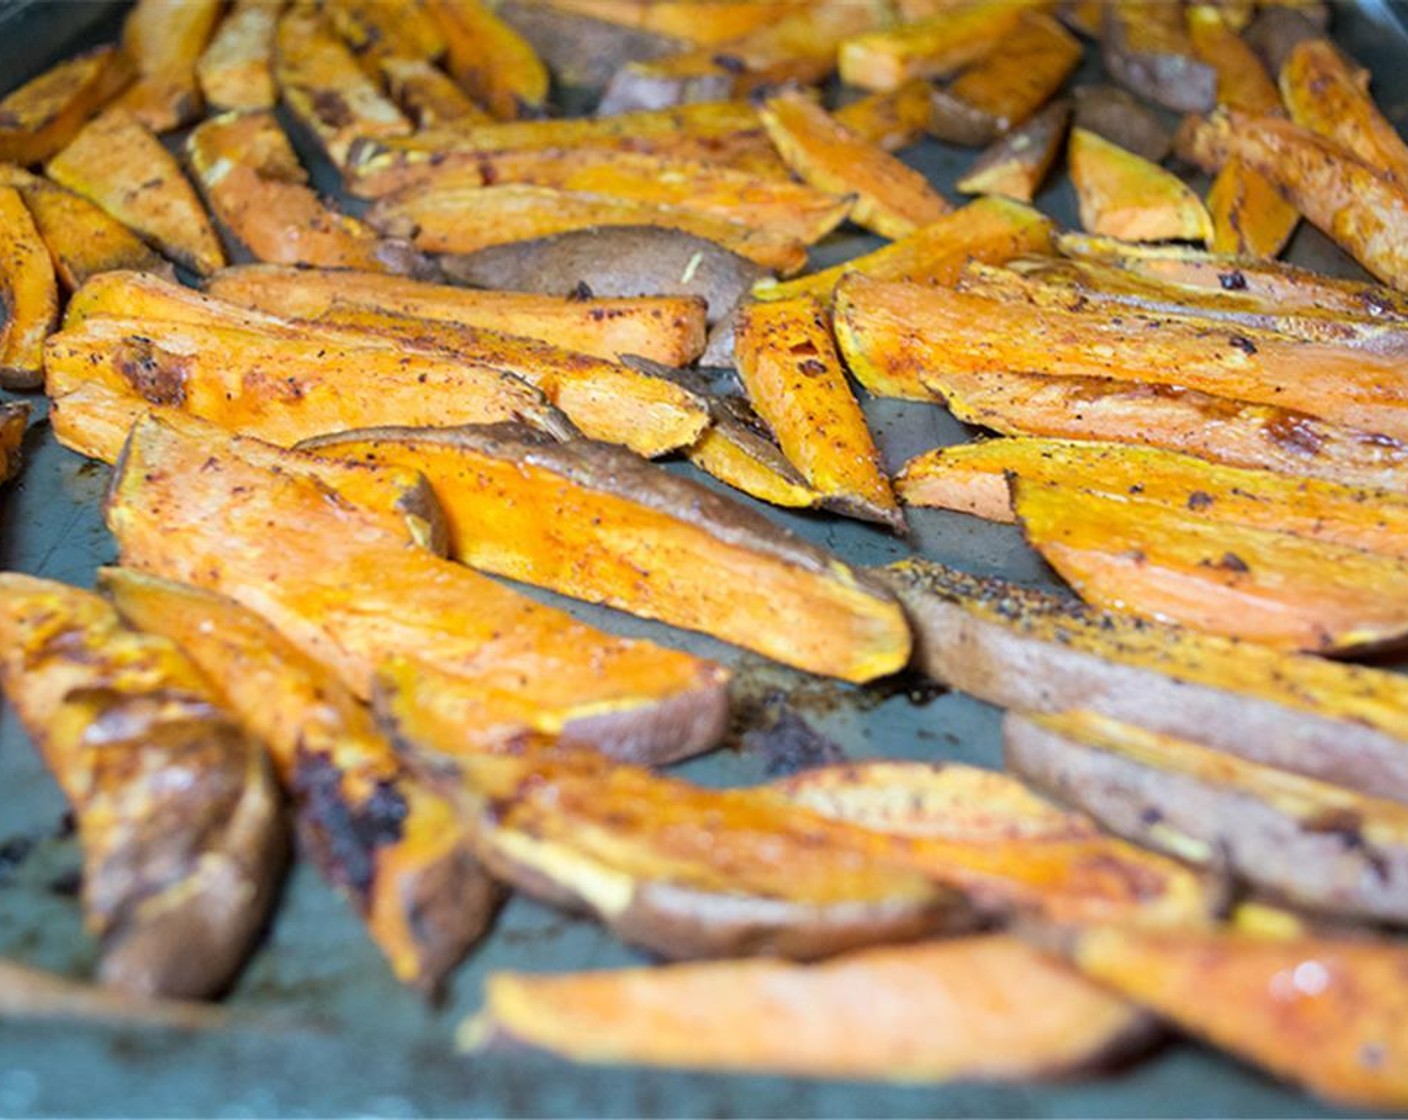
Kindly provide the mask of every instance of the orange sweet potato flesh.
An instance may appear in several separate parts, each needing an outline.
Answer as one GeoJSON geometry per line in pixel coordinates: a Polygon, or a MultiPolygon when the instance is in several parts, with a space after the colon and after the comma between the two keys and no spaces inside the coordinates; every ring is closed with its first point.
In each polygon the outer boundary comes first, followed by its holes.
{"type": "Polygon", "coordinates": [[[293,149],[271,112],[260,111],[211,117],[190,133],[185,146],[192,170],[215,216],[258,260],[282,264],[406,273],[421,263],[407,243],[382,240],[371,227],[324,204],[308,185],[293,149]]]}
{"type": "Polygon", "coordinates": [[[139,0],[128,14],[123,30],[123,51],[135,62],[139,80],[120,97],[117,103],[145,126],[158,133],[169,131],[198,118],[203,106],[195,69],[222,11],[219,0],[139,0]]]}
{"type": "Polygon", "coordinates": [[[1193,4],[1185,9],[1189,37],[1199,58],[1217,72],[1217,103],[1252,114],[1283,115],[1282,101],[1276,86],[1253,49],[1228,22],[1226,13],[1214,4],[1193,4]]]}
{"type": "Polygon", "coordinates": [[[424,0],[428,9],[438,22],[446,40],[448,69],[454,78],[481,104],[500,120],[539,116],[545,111],[549,90],[549,75],[546,67],[526,41],[482,0],[424,0]]]}
{"type": "Polygon", "coordinates": [[[44,345],[58,318],[58,285],[50,256],[20,193],[13,188],[0,186],[0,385],[10,389],[33,388],[42,383],[44,345]]]}
{"type": "Polygon", "coordinates": [[[1091,819],[1056,808],[1007,775],[956,764],[873,762],[814,769],[771,786],[793,802],[824,816],[892,837],[895,853],[938,881],[961,889],[975,905],[1001,922],[1022,914],[1060,922],[1117,921],[1179,925],[1207,922],[1216,900],[1207,883],[1182,865],[1103,834],[1091,819]]]}
{"type": "Polygon", "coordinates": [[[1298,340],[1240,325],[1224,331],[1196,320],[1144,316],[1137,334],[1129,330],[1120,314],[1098,309],[1093,312],[1006,302],[945,288],[880,282],[853,274],[837,288],[835,320],[838,340],[852,372],[872,391],[882,395],[913,395],[912,384],[951,375],[1014,371],[1064,377],[1090,377],[1182,387],[1232,399],[1303,411],[1331,422],[1397,438],[1408,435],[1408,390],[1401,359],[1344,347],[1298,340]]]}
{"type": "Polygon", "coordinates": [[[931,86],[921,79],[914,79],[893,90],[871,93],[835,110],[833,116],[840,125],[862,140],[888,151],[894,151],[911,145],[922,138],[929,118],[931,86]]]}
{"type": "Polygon", "coordinates": [[[556,975],[490,974],[481,1015],[461,1028],[462,1045],[504,1039],[527,1044],[577,1062],[641,1065],[916,1084],[957,1080],[1002,1081],[1054,1076],[1101,1064],[1134,1047],[1147,1030],[1138,1011],[1007,936],[991,935],[900,947],[872,948],[810,968],[770,961],[727,962],[556,975]]]}
{"type": "Polygon", "coordinates": [[[377,429],[322,438],[304,446],[320,454],[358,462],[399,465],[420,471],[429,479],[448,517],[452,555],[474,568],[710,634],[806,670],[857,682],[902,668],[909,656],[908,630],[896,605],[833,557],[774,527],[769,521],[697,484],[667,473],[612,447],[586,442],[559,444],[517,424],[450,430],[377,429]]]}
{"type": "Polygon", "coordinates": [[[114,106],[91,122],[47,166],[48,174],[60,184],[89,199],[173,259],[198,273],[207,274],[225,264],[223,248],[194,190],[181,171],[179,164],[144,125],[124,110],[114,106]]]}
{"type": "Polygon", "coordinates": [[[364,708],[328,668],[310,658],[258,616],[229,599],[193,587],[118,568],[100,571],[101,587],[129,623],[174,641],[210,680],[219,682],[226,701],[247,729],[267,746],[282,782],[294,798],[304,848],[321,872],[356,908],[398,979],[431,993],[488,926],[499,892],[474,859],[468,837],[447,803],[410,774],[364,708]]]}
{"type": "Polygon", "coordinates": [[[956,184],[956,190],[966,194],[998,195],[1029,204],[1044,180],[1063,144],[1072,110],[1070,101],[1063,99],[1055,102],[998,140],[978,157],[968,171],[956,184]]]}
{"type": "MultiPolygon", "coordinates": [[[[403,535],[382,528],[327,483],[271,470],[243,458],[230,437],[197,439],[151,419],[137,423],[116,473],[106,510],[124,565],[221,592],[262,615],[308,654],[330,665],[356,694],[367,696],[375,667],[391,657],[412,654],[494,703],[511,717],[484,725],[516,735],[535,732],[572,738],[653,762],[684,757],[712,745],[724,728],[726,673],[715,665],[644,642],[613,638],[420,547],[406,547],[403,535]]],[[[466,742],[473,736],[473,724],[458,728],[466,742]]]]}
{"type": "Polygon", "coordinates": [[[86,121],[132,80],[133,74],[130,62],[119,50],[111,46],[98,48],[62,62],[7,95],[0,103],[0,159],[24,165],[42,162],[67,145],[86,121]]]}
{"type": "Polygon", "coordinates": [[[1206,241],[1212,237],[1211,219],[1195,192],[1170,172],[1083,128],[1072,129],[1068,152],[1071,177],[1077,192],[1082,227],[1091,233],[1135,241],[1189,240],[1206,241]]]}
{"type": "Polygon", "coordinates": [[[1096,927],[1079,931],[1069,944],[1069,958],[1084,975],[1173,1021],[1183,1029],[1340,1105],[1377,1110],[1398,1110],[1408,1106],[1408,1011],[1401,978],[1408,965],[1408,953],[1401,944],[1369,939],[1271,938],[1224,932],[1142,930],[1096,927]]]}
{"type": "Polygon", "coordinates": [[[278,99],[273,72],[274,43],[281,4],[280,0],[238,0],[221,23],[196,64],[196,73],[202,93],[210,106],[220,110],[250,110],[273,109],[278,99]]]}
{"type": "Polygon", "coordinates": [[[823,308],[813,296],[753,303],[739,309],[735,349],[738,372],[754,409],[771,430],[783,452],[830,508],[903,531],[904,523],[864,415],[848,383],[823,308]]]}
{"type": "Polygon", "coordinates": [[[1176,508],[1128,501],[1120,496],[1016,481],[1013,485],[1013,505],[1028,540],[1085,601],[1102,608],[1289,649],[1332,652],[1399,641],[1408,627],[1408,561],[1291,534],[1213,522],[1176,508]]]}
{"type": "Polygon", "coordinates": [[[421,58],[393,57],[381,58],[379,65],[389,91],[404,113],[413,120],[418,129],[430,129],[456,124],[482,124],[494,119],[474,102],[446,74],[433,64],[421,58]]]}
{"type": "Polygon", "coordinates": [[[243,266],[222,270],[207,281],[205,290],[216,298],[274,314],[304,319],[336,321],[345,308],[380,310],[393,315],[503,331],[609,360],[633,354],[673,368],[688,365],[702,353],[706,335],[705,305],[699,298],[660,296],[576,299],[525,293],[478,290],[356,272],[282,268],[274,266],[243,266]]]}
{"type": "Polygon", "coordinates": [[[596,19],[706,46],[728,42],[807,6],[811,0],[710,0],[705,19],[697,0],[548,0],[550,6],[596,19]]]}
{"type": "Polygon", "coordinates": [[[855,195],[850,217],[858,224],[892,240],[908,235],[948,213],[951,207],[922,176],[885,151],[857,137],[803,94],[792,90],[770,98],[758,109],[761,120],[785,161],[806,183],[832,195],[855,195]]]}
{"type": "Polygon", "coordinates": [[[1225,163],[1215,178],[1206,200],[1212,232],[1207,244],[1211,251],[1242,257],[1272,259],[1281,253],[1300,220],[1299,211],[1287,202],[1265,176],[1250,169],[1240,158],[1232,158],[1225,163]]]}
{"type": "Polygon", "coordinates": [[[364,61],[369,73],[375,73],[380,62],[393,57],[425,61],[440,58],[446,51],[447,43],[441,24],[429,11],[424,0],[411,0],[405,4],[389,5],[377,0],[332,0],[322,6],[326,17],[337,32],[364,61]]]}
{"type": "Polygon", "coordinates": [[[828,301],[842,276],[855,271],[878,279],[947,284],[955,282],[970,259],[999,263],[1020,255],[1049,251],[1053,229],[1049,220],[1032,208],[1000,198],[983,198],[957,210],[905,238],[842,264],[785,282],[764,281],[755,286],[753,296],[760,300],[787,299],[802,296],[813,296],[828,301]]]}
{"type": "Polygon", "coordinates": [[[7,481],[18,474],[22,466],[22,446],[30,415],[30,407],[26,401],[11,401],[0,405],[0,482],[7,481]]]}
{"type": "Polygon", "coordinates": [[[837,63],[844,84],[870,90],[885,91],[897,88],[910,79],[944,77],[983,57],[1017,23],[1023,5],[1005,0],[981,0],[977,3],[960,5],[924,20],[857,35],[841,44],[837,63]]]}

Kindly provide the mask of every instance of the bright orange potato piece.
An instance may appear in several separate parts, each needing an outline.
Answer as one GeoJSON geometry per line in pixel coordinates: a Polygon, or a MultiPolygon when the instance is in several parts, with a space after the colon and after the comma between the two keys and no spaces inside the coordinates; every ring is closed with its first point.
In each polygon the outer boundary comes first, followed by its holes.
{"type": "Polygon", "coordinates": [[[456,85],[452,79],[433,64],[421,58],[406,58],[390,56],[380,59],[379,67],[392,97],[413,121],[418,129],[430,129],[459,124],[486,124],[493,119],[486,111],[478,106],[456,85]]]}
{"type": "Polygon", "coordinates": [[[1072,111],[1070,102],[1064,99],[1054,103],[1002,137],[982,153],[956,185],[956,190],[966,194],[998,195],[1029,204],[1044,180],[1062,146],[1072,111]]]}
{"type": "Polygon", "coordinates": [[[546,0],[552,7],[612,23],[705,46],[726,43],[807,7],[813,0],[708,0],[702,7],[699,0],[546,0]]]}
{"type": "Polygon", "coordinates": [[[1070,137],[1068,155],[1071,177],[1078,195],[1081,224],[1088,232],[1135,241],[1185,240],[1206,241],[1212,237],[1211,219],[1201,201],[1187,185],[1165,169],[1082,128],[1073,128],[1070,137]]]}
{"type": "Polygon", "coordinates": [[[1215,178],[1206,201],[1213,230],[1207,245],[1211,251],[1241,257],[1270,259],[1278,256],[1289,240],[1300,220],[1299,211],[1284,199],[1274,186],[1261,174],[1248,168],[1242,160],[1234,157],[1226,162],[1215,178]]]}
{"type": "Polygon", "coordinates": [[[785,92],[768,99],[759,110],[761,120],[785,161],[806,182],[830,195],[855,195],[850,218],[861,225],[891,239],[905,237],[949,212],[949,204],[931,188],[924,177],[884,151],[849,132],[820,107],[798,92],[785,92]]]}
{"type": "Polygon", "coordinates": [[[273,56],[276,31],[282,0],[238,0],[223,20],[196,64],[196,74],[203,94],[210,105],[219,110],[248,110],[273,109],[278,98],[273,72],[273,56]]]}
{"type": "Polygon", "coordinates": [[[522,36],[494,13],[491,6],[479,0],[423,0],[427,8],[438,22],[446,40],[448,70],[466,91],[495,117],[501,120],[540,116],[546,108],[550,82],[547,68],[522,36]]]}
{"type": "Polygon", "coordinates": [[[13,188],[0,186],[0,384],[12,389],[33,388],[42,383],[44,344],[58,319],[58,287],[52,261],[20,193],[13,188]]]}
{"type": "Polygon", "coordinates": [[[738,371],[753,407],[773,433],[785,455],[820,494],[827,507],[902,531],[904,523],[863,413],[848,384],[822,306],[813,296],[748,304],[739,310],[735,351],[738,371]]]}
{"type": "Polygon", "coordinates": [[[1129,1047],[1146,1029],[1137,1011],[1007,936],[995,935],[910,946],[871,949],[808,968],[770,961],[727,962],[547,976],[495,973],[488,979],[484,1012],[461,1028],[462,1046],[501,1036],[580,1062],[652,1065],[798,1076],[854,1078],[906,1083],[1020,1079],[1054,1075],[1092,1065],[1129,1047]]]}
{"type": "Polygon", "coordinates": [[[0,159],[24,165],[42,162],[67,145],[87,120],[132,81],[133,73],[129,60],[118,49],[108,46],[81,54],[58,64],[7,95],[0,102],[0,159]]]}
{"type": "Polygon", "coordinates": [[[1006,0],[981,0],[971,4],[957,5],[926,20],[858,35],[841,44],[838,62],[842,82],[867,90],[889,91],[914,78],[930,79],[947,76],[982,57],[1016,24],[1024,5],[1006,0]]]}
{"type": "Polygon", "coordinates": [[[139,80],[117,100],[121,107],[153,132],[167,132],[197,118],[203,107],[195,70],[222,11],[219,0],[138,0],[127,16],[122,35],[123,50],[136,64],[139,80]]]}
{"type": "Polygon", "coordinates": [[[322,5],[326,18],[357,55],[366,61],[368,72],[374,74],[380,61],[395,57],[429,62],[444,54],[447,46],[445,35],[438,20],[428,11],[425,0],[409,0],[391,5],[382,0],[330,0],[322,5]]]}
{"type": "Polygon", "coordinates": [[[931,85],[921,79],[914,79],[893,90],[871,93],[835,110],[833,116],[840,125],[862,140],[888,151],[894,151],[911,145],[922,138],[929,118],[931,85]]]}
{"type": "Polygon", "coordinates": [[[1400,639],[1408,627],[1408,561],[1287,533],[1212,522],[1172,507],[1130,502],[1116,495],[1019,482],[1013,485],[1013,505],[1028,540],[1085,601],[1105,609],[1283,648],[1324,651],[1370,646],[1400,639]]]}
{"type": "Polygon", "coordinates": [[[1220,6],[1196,2],[1185,9],[1188,33],[1197,56],[1217,72],[1217,103],[1252,114],[1283,115],[1281,96],[1256,53],[1228,22],[1228,15],[1220,6]]]}
{"type": "Polygon", "coordinates": [[[821,504],[821,495],[811,488],[771,440],[745,426],[722,419],[716,414],[714,422],[685,454],[695,466],[730,486],[752,497],[785,508],[815,508],[821,504]]]}

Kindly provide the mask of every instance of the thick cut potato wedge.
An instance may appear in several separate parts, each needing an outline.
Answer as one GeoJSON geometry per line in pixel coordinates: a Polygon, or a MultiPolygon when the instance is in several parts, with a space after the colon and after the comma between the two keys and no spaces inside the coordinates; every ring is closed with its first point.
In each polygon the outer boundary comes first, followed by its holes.
{"type": "Polygon", "coordinates": [[[291,112],[313,134],[333,164],[346,174],[350,166],[349,156],[355,140],[366,137],[368,141],[410,134],[413,126],[381,92],[377,84],[363,72],[351,52],[323,21],[315,9],[293,6],[281,16],[276,35],[275,73],[281,96],[291,112]]]}
{"type": "MultiPolygon", "coordinates": [[[[1020,255],[1049,251],[1053,229],[1051,221],[1032,208],[1000,198],[985,198],[974,201],[901,240],[840,265],[784,282],[764,280],[753,287],[753,296],[761,301],[813,296],[828,302],[842,276],[855,271],[877,279],[914,281],[941,285],[955,282],[970,259],[999,263],[1020,255]]],[[[916,388],[920,400],[925,395],[916,388]]]]}
{"type": "Polygon", "coordinates": [[[196,67],[221,15],[220,0],[138,0],[126,17],[122,37],[123,52],[135,63],[139,78],[118,100],[118,104],[146,127],[157,133],[167,132],[198,118],[203,108],[196,67]]]}
{"type": "Polygon", "coordinates": [[[850,217],[854,222],[890,239],[905,237],[948,213],[951,206],[929,186],[926,178],[877,147],[852,134],[826,111],[797,91],[789,91],[770,98],[758,109],[761,120],[785,161],[807,184],[832,195],[855,195],[850,217]]]}
{"type": "Polygon", "coordinates": [[[197,670],[169,640],[126,629],[111,606],[89,592],[12,572],[0,576],[0,679],[7,697],[66,796],[77,818],[84,861],[82,892],[87,928],[102,940],[97,974],[106,985],[140,996],[209,997],[219,993],[239,970],[277,894],[285,845],[276,792],[260,748],[243,734],[197,670]]]}
{"type": "Polygon", "coordinates": [[[1282,100],[1276,86],[1252,48],[1230,23],[1227,12],[1219,5],[1196,3],[1186,9],[1187,30],[1197,56],[1216,73],[1216,102],[1252,114],[1284,115],[1282,100]]]}
{"type": "Polygon", "coordinates": [[[1399,801],[1408,801],[1408,682],[1396,674],[1289,653],[1090,609],[1070,599],[1031,590],[1003,580],[974,577],[928,561],[908,560],[878,571],[903,601],[915,631],[918,667],[935,679],[1007,709],[1043,713],[1083,707],[1163,733],[1193,739],[1235,755],[1399,801]]]}
{"type": "Polygon", "coordinates": [[[192,185],[186,180],[177,162],[147,128],[125,110],[113,107],[91,122],[47,166],[48,174],[60,184],[84,196],[174,260],[199,273],[206,275],[225,264],[224,252],[192,185]]]}
{"type": "Polygon", "coordinates": [[[125,54],[110,45],[74,57],[59,64],[8,94],[0,103],[0,159],[22,165],[41,163],[66,146],[85,122],[133,80],[133,69],[125,54]]]}
{"type": "Polygon", "coordinates": [[[1395,126],[1384,117],[1367,91],[1368,74],[1352,71],[1341,53],[1326,39],[1303,41],[1292,50],[1280,72],[1280,90],[1294,122],[1342,145],[1365,163],[1401,185],[1408,186],[1408,148],[1395,126]]]}
{"type": "Polygon", "coordinates": [[[1017,22],[1024,6],[1011,0],[980,0],[935,13],[931,18],[857,35],[840,44],[838,67],[843,83],[875,92],[893,90],[914,78],[933,79],[947,76],[986,55],[1017,22]]]}
{"type": "Polygon", "coordinates": [[[1398,642],[1408,630],[1408,561],[1283,532],[1210,521],[1184,509],[1149,503],[1132,503],[1117,495],[1017,481],[1013,483],[1013,506],[1028,541],[1086,601],[1104,609],[1283,648],[1319,651],[1341,651],[1398,642]]]}
{"type": "Polygon", "coordinates": [[[332,666],[355,693],[366,696],[376,667],[394,656],[414,655],[480,701],[481,722],[458,725],[459,736],[468,746],[502,733],[507,742],[530,732],[551,735],[653,763],[678,759],[713,745],[726,722],[725,671],[712,664],[644,642],[613,638],[422,548],[406,548],[403,534],[386,530],[326,482],[274,471],[244,457],[232,438],[197,438],[149,419],[136,424],[116,474],[106,513],[126,565],[223,593],[262,615],[307,653],[332,666]]]}
{"type": "Polygon", "coordinates": [[[736,338],[736,365],[752,406],[772,432],[782,450],[831,509],[903,531],[904,521],[863,413],[847,381],[822,305],[813,296],[794,299],[750,303],[740,310],[736,338]]]}
{"type": "Polygon", "coordinates": [[[30,405],[23,401],[0,402],[0,482],[7,481],[19,473],[22,466],[22,446],[30,415],[30,405]]]}
{"type": "Polygon", "coordinates": [[[1408,1013],[1401,978],[1408,965],[1408,954],[1401,944],[1361,938],[1276,938],[1234,933],[1096,927],[1079,931],[1068,944],[1069,959],[1084,975],[1169,1019],[1183,1029],[1338,1104],[1376,1110],[1398,1110],[1408,1106],[1408,1013]]]}
{"type": "Polygon", "coordinates": [[[215,217],[260,261],[294,265],[407,273],[421,263],[406,241],[384,240],[366,223],[327,207],[304,181],[306,177],[289,142],[272,113],[260,111],[210,118],[190,133],[185,145],[191,168],[215,217]]]}
{"type": "Polygon", "coordinates": [[[1212,252],[1251,258],[1273,259],[1284,249],[1300,220],[1299,211],[1285,200],[1264,175],[1251,169],[1239,158],[1234,157],[1225,163],[1215,178],[1206,200],[1212,232],[1207,245],[1212,252]]]}
{"type": "Polygon", "coordinates": [[[434,253],[469,254],[485,248],[580,230],[627,226],[651,226],[676,230],[709,240],[769,269],[792,274],[806,265],[806,246],[791,234],[739,223],[686,207],[629,201],[601,194],[516,185],[440,189],[434,182],[427,189],[413,189],[379,200],[368,214],[370,223],[388,234],[408,233],[420,249],[434,253]]]}
{"type": "Polygon", "coordinates": [[[1083,52],[1078,41],[1047,13],[1030,10],[993,46],[992,51],[967,69],[946,88],[933,92],[928,130],[942,140],[974,146],[986,145],[1032,116],[1053,96],[1080,61],[1083,52]]]}
{"type": "Polygon", "coordinates": [[[812,0],[707,0],[702,4],[697,0],[535,0],[545,6],[644,31],[706,46],[725,43],[807,7],[812,0]]]}
{"type": "Polygon", "coordinates": [[[1139,1012],[1009,937],[994,935],[912,946],[868,949],[813,967],[766,961],[706,963],[546,976],[496,972],[488,978],[484,1011],[461,1028],[462,1045],[512,1039],[578,1062],[643,1065],[918,1084],[959,1080],[1000,1081],[1064,1075],[1121,1057],[1153,1034],[1139,1012]],[[1040,1010],[1039,1014],[1012,1014],[1016,1006],[1040,1010]]]}
{"type": "Polygon", "coordinates": [[[249,731],[267,746],[283,783],[293,796],[304,847],[324,876],[342,892],[359,913],[399,979],[431,993],[487,927],[497,900],[497,889],[474,859],[467,835],[446,802],[409,774],[366,710],[327,668],[310,658],[258,616],[232,601],[197,588],[111,567],[100,572],[100,585],[129,623],[174,641],[211,681],[219,681],[225,700],[249,731]]]}
{"type": "Polygon", "coordinates": [[[713,477],[754,498],[785,508],[815,508],[821,505],[822,499],[764,432],[751,409],[747,408],[748,419],[739,418],[735,413],[740,410],[719,402],[713,410],[713,422],[700,438],[685,454],[690,462],[713,477]]]}
{"type": "Polygon", "coordinates": [[[1178,925],[1208,922],[1217,899],[1207,882],[1183,866],[1102,834],[1090,819],[1060,810],[1036,796],[1010,776],[956,764],[875,762],[816,768],[771,786],[790,800],[821,815],[893,837],[895,852],[940,882],[962,889],[973,904],[1000,922],[1027,915],[1058,922],[1127,921],[1178,925]]]}
{"type": "Polygon", "coordinates": [[[480,859],[494,874],[519,889],[552,904],[587,911],[624,940],[672,959],[748,954],[810,959],[865,945],[973,929],[979,917],[960,895],[885,855],[886,837],[827,820],[764,789],[722,790],[700,787],[635,766],[612,763],[594,751],[519,743],[509,752],[466,751],[459,712],[443,703],[440,675],[411,662],[396,661],[378,675],[377,711],[410,765],[428,773],[471,827],[480,859]]]}
{"type": "Polygon", "coordinates": [[[404,466],[419,470],[430,480],[450,521],[452,555],[474,568],[710,634],[806,670],[859,682],[895,671],[909,660],[909,634],[895,603],[835,559],[699,484],[671,475],[606,445],[582,442],[559,444],[517,424],[452,430],[375,429],[312,440],[304,448],[351,461],[404,466]]]}
{"type": "MultiPolygon", "coordinates": [[[[596,18],[539,0],[501,0],[496,9],[498,15],[525,39],[546,65],[559,86],[600,95],[620,70],[628,64],[674,55],[691,48],[687,41],[596,18]]],[[[726,95],[728,90],[720,82],[720,90],[726,95]]]]}
{"type": "Polygon", "coordinates": [[[956,189],[965,194],[998,195],[1029,204],[1040,187],[1063,145],[1072,113],[1071,101],[1063,99],[1053,103],[998,140],[975,160],[968,172],[957,182],[956,189]]]}
{"type": "Polygon", "coordinates": [[[1071,131],[1068,154],[1070,173],[1077,192],[1081,224],[1088,233],[1135,241],[1187,240],[1208,241],[1213,235],[1211,219],[1195,192],[1172,173],[1078,126],[1071,131]]]}
{"type": "Polygon", "coordinates": [[[1291,338],[1239,325],[1225,330],[1196,320],[1143,316],[1137,334],[1116,314],[1012,303],[946,288],[876,281],[854,274],[839,284],[835,298],[837,339],[852,371],[871,391],[888,396],[928,377],[939,383],[946,375],[1015,371],[1070,377],[1097,377],[1194,389],[1218,396],[1300,410],[1328,421],[1398,438],[1408,435],[1408,372],[1402,358],[1291,338]]]}
{"type": "Polygon", "coordinates": [[[1200,866],[1215,867],[1275,897],[1309,909],[1358,920],[1404,922],[1408,915],[1408,807],[1209,749],[1191,741],[1151,732],[1085,710],[1030,718],[1010,714],[1004,725],[1005,765],[1062,802],[1086,812],[1115,834],[1200,866]]]}
{"type": "Polygon", "coordinates": [[[268,110],[274,107],[278,99],[273,70],[275,39],[282,0],[238,0],[221,23],[196,64],[196,73],[202,93],[210,106],[220,110],[268,110]]]}
{"type": "Polygon", "coordinates": [[[439,20],[427,10],[426,0],[414,0],[392,5],[380,0],[332,0],[322,5],[326,19],[357,55],[366,61],[368,73],[374,73],[383,59],[395,57],[428,61],[441,57],[447,49],[446,36],[439,20]]]}
{"type": "Polygon", "coordinates": [[[1141,96],[1171,109],[1186,112],[1207,111],[1216,103],[1217,72],[1198,58],[1187,30],[1181,6],[1157,0],[1122,0],[1105,6],[1101,38],[1102,56],[1107,71],[1120,83],[1141,96]]]}
{"type": "Polygon", "coordinates": [[[387,314],[503,331],[610,360],[633,354],[672,367],[687,366],[701,354],[705,339],[705,305],[698,297],[571,298],[527,293],[474,290],[365,273],[255,266],[226,269],[209,278],[205,290],[214,297],[262,311],[304,319],[337,321],[347,308],[383,311],[387,314]]]}
{"type": "Polygon", "coordinates": [[[58,320],[59,292],[53,262],[20,193],[12,187],[0,186],[0,385],[10,389],[34,388],[42,384],[44,344],[58,320]]]}
{"type": "Polygon", "coordinates": [[[458,83],[498,120],[542,116],[546,109],[550,82],[548,70],[529,44],[482,0],[422,0],[444,34],[448,69],[458,83]]]}
{"type": "Polygon", "coordinates": [[[380,59],[379,68],[391,96],[418,129],[431,129],[460,124],[470,125],[487,123],[494,118],[476,104],[439,68],[424,59],[390,56],[380,59]]]}
{"type": "Polygon", "coordinates": [[[1073,125],[1095,134],[1154,163],[1161,163],[1172,150],[1173,134],[1165,125],[1158,112],[1119,86],[1081,84],[1072,91],[1075,104],[1073,125]]]}
{"type": "Polygon", "coordinates": [[[886,151],[896,151],[918,142],[925,133],[929,117],[931,85],[921,79],[914,79],[892,90],[871,93],[835,110],[833,116],[838,123],[853,135],[886,151]]]}

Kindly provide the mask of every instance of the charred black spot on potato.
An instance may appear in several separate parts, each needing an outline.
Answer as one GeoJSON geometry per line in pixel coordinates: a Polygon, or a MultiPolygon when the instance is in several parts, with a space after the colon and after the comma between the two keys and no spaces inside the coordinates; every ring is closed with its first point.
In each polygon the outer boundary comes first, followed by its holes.
{"type": "Polygon", "coordinates": [[[337,90],[323,88],[312,91],[311,96],[312,107],[319,120],[333,128],[342,128],[353,124],[356,118],[343,96],[337,90]]]}
{"type": "Polygon", "coordinates": [[[154,404],[181,407],[185,402],[188,364],[185,360],[161,351],[150,338],[134,337],[124,340],[117,346],[113,362],[121,374],[143,398],[154,404]]]}
{"type": "Polygon", "coordinates": [[[376,849],[397,843],[402,837],[408,810],[403,794],[392,781],[378,781],[371,794],[359,804],[350,804],[343,794],[341,772],[326,754],[300,751],[292,777],[293,790],[301,805],[305,834],[313,849],[313,857],[331,880],[354,895],[361,903],[367,900],[375,875],[376,849]]]}

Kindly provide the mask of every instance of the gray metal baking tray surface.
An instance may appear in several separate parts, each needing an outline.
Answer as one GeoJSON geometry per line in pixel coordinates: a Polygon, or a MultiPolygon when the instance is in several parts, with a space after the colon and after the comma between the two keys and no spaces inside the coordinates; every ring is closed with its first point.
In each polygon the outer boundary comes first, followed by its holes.
{"type": "MultiPolygon", "coordinates": [[[[555,971],[633,965],[644,959],[595,926],[518,897],[508,902],[491,936],[456,973],[442,1004],[432,1007],[396,984],[353,915],[305,864],[290,875],[277,918],[227,1001],[237,1016],[228,1028],[201,1033],[0,1019],[0,1115],[157,1115],[946,1116],[1318,1116],[1331,1114],[1309,1098],[1194,1043],[1172,1042],[1144,1060],[1100,1077],[1058,1084],[905,1088],[871,1084],[689,1074],[640,1069],[579,1067],[531,1053],[464,1056],[453,1051],[454,1027],[479,1006],[483,980],[493,970],[555,971]]],[[[999,765],[998,712],[979,702],[910,680],[862,690],[803,676],[713,641],[527,589],[608,630],[650,638],[719,659],[736,671],[737,732],[720,751],[678,768],[690,780],[713,785],[747,785],[807,760],[778,756],[744,733],[751,714],[783,702],[853,758],[885,756],[999,765]]],[[[0,956],[82,977],[94,960],[75,899],[79,858],[60,794],[8,709],[0,713],[0,956]]],[[[36,397],[36,417],[25,442],[25,472],[0,494],[0,566],[87,586],[115,551],[98,513],[107,471],[56,446],[36,397]]],[[[1053,579],[1014,529],[936,511],[914,511],[908,543],[841,519],[793,515],[769,508],[767,514],[857,564],[887,563],[912,551],[970,570],[1046,585],[1053,579]]],[[[0,86],[9,89],[76,49],[115,36],[121,4],[11,2],[0,6],[0,86]]],[[[1378,100],[1401,130],[1408,121],[1408,12],[1379,1],[1337,8],[1335,32],[1347,51],[1372,69],[1378,100]]],[[[922,449],[970,437],[939,408],[869,401],[868,409],[891,468],[922,449]]],[[[972,154],[927,142],[905,155],[947,192],[972,154]]],[[[1313,229],[1298,234],[1290,259],[1351,276],[1356,267],[1313,229]]],[[[1069,225],[1075,218],[1070,190],[1058,169],[1038,206],[1069,225]]],[[[873,247],[871,238],[843,235],[820,247],[814,259],[825,265],[873,247]]]]}

